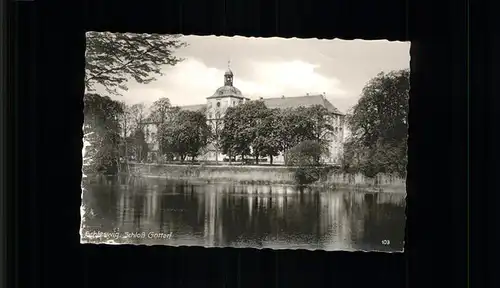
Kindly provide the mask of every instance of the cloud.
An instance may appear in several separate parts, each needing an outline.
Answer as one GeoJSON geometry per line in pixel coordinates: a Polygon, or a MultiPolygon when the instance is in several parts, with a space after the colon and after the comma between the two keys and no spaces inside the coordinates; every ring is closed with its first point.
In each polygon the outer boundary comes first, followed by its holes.
{"type": "MultiPolygon", "coordinates": [[[[409,67],[409,43],[388,41],[292,39],[198,36],[184,36],[183,39],[190,45],[176,51],[177,56],[187,59],[175,66],[165,66],[162,71],[165,74],[149,84],[139,84],[132,80],[128,85],[129,90],[124,92],[122,96],[113,98],[130,104],[141,103],[148,105],[162,97],[168,97],[174,105],[206,104],[206,97],[211,96],[217,88],[223,85],[223,76],[226,69],[227,61],[231,59],[231,68],[235,74],[234,85],[241,90],[243,94],[252,99],[284,96],[290,97],[311,94],[325,93],[332,104],[344,112],[357,103],[363,88],[369,80],[382,71],[386,72],[409,67]]],[[[101,89],[97,90],[103,94],[108,95],[101,89]]]]}
{"type": "MultiPolygon", "coordinates": [[[[317,73],[315,69],[320,66],[301,61],[269,62],[249,62],[249,75],[240,75],[234,70],[234,85],[241,90],[244,95],[251,98],[262,97],[297,96],[301,95],[326,92],[327,94],[344,95],[345,93],[340,87],[340,81],[335,78],[328,78],[317,73]]],[[[211,96],[217,88],[223,85],[223,77],[225,70],[206,66],[200,59],[189,58],[173,67],[166,67],[163,71],[164,75],[157,78],[157,80],[147,85],[130,82],[129,89],[121,96],[114,98],[130,104],[143,102],[148,105],[162,97],[167,97],[175,105],[183,105],[202,104],[206,102],[206,97],[211,96]]]]}
{"type": "Polygon", "coordinates": [[[324,92],[330,95],[341,96],[347,93],[341,89],[339,80],[334,77],[328,78],[316,72],[320,66],[297,60],[292,61],[280,62],[256,62],[252,63],[254,74],[254,81],[249,83],[248,87],[245,85],[248,83],[243,82],[241,87],[251,95],[261,94],[265,97],[274,97],[282,95],[293,96],[305,95],[306,93],[315,94],[319,94],[324,92]]]}

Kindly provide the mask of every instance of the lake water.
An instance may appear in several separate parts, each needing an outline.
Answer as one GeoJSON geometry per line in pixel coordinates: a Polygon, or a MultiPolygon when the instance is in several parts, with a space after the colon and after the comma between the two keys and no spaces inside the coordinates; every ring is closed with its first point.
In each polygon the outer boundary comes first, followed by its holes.
{"type": "Polygon", "coordinates": [[[219,247],[245,247],[283,249],[288,248],[335,250],[356,250],[398,252],[403,250],[405,221],[405,193],[370,193],[308,189],[298,189],[288,186],[277,186],[191,183],[153,178],[110,177],[84,179],[84,208],[82,242],[100,243],[110,241],[117,243],[126,243],[154,245],[189,245],[219,247]]]}

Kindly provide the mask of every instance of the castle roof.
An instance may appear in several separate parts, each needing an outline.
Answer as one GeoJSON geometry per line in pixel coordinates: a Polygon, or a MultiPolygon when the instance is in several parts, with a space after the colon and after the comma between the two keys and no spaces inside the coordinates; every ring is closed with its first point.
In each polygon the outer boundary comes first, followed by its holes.
{"type": "Polygon", "coordinates": [[[186,111],[199,111],[207,106],[205,105],[207,104],[195,104],[197,105],[193,105],[179,106],[180,109],[186,111]]]}
{"type": "MultiPolygon", "coordinates": [[[[275,108],[282,109],[304,107],[309,107],[317,105],[320,105],[324,107],[329,111],[338,115],[345,115],[341,112],[335,106],[322,95],[306,95],[308,96],[288,97],[266,98],[260,99],[270,110],[275,108]]],[[[179,106],[182,110],[191,111],[198,111],[206,107],[206,104],[200,104],[198,105],[179,106]]],[[[217,98],[215,95],[208,98],[217,98]]],[[[242,95],[241,98],[245,98],[242,95]]],[[[229,86],[233,88],[235,87],[229,86]]]]}
{"type": "Polygon", "coordinates": [[[277,108],[282,109],[302,107],[308,107],[318,105],[320,105],[326,108],[331,112],[340,115],[344,115],[322,95],[309,95],[305,96],[293,97],[289,97],[267,98],[261,99],[268,108],[272,109],[277,108]]]}

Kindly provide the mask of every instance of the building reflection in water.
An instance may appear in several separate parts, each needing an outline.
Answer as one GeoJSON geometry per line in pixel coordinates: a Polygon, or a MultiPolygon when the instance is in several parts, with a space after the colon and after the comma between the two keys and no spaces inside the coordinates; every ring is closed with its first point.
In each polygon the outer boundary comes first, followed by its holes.
{"type": "Polygon", "coordinates": [[[403,244],[405,217],[405,194],[385,193],[374,194],[364,193],[351,193],[347,191],[322,191],[311,189],[298,189],[286,186],[230,185],[226,184],[194,185],[157,179],[140,179],[115,185],[108,183],[96,183],[89,185],[85,193],[90,193],[87,203],[97,214],[85,220],[88,229],[112,230],[117,228],[121,231],[173,233],[173,238],[167,243],[161,239],[142,239],[140,243],[159,244],[219,246],[242,246],[272,248],[296,248],[338,250],[360,249],[367,250],[401,250],[403,244]],[[381,240],[391,238],[391,243],[389,247],[381,245],[381,240]]]}

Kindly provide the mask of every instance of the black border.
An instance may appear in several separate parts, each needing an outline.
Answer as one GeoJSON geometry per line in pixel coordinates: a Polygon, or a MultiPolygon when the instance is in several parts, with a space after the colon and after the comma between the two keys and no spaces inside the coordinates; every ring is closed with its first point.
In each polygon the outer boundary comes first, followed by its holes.
{"type": "Polygon", "coordinates": [[[465,42],[466,5],[460,1],[447,3],[420,1],[301,1],[207,1],[178,1],[155,3],[112,1],[54,1],[50,3],[33,1],[10,2],[9,13],[16,37],[8,47],[8,62],[18,81],[9,80],[8,121],[7,151],[8,183],[12,188],[8,206],[16,208],[17,223],[9,230],[10,251],[19,274],[9,272],[11,278],[30,287],[64,286],[99,287],[109,285],[133,287],[147,287],[160,284],[167,287],[197,287],[326,286],[353,287],[369,285],[379,287],[430,287],[437,286],[462,287],[467,284],[466,261],[466,194],[468,186],[467,167],[467,52],[465,42]],[[412,40],[409,161],[406,253],[402,254],[335,252],[281,251],[246,249],[221,249],[79,245],[79,226],[82,107],[85,30],[171,33],[320,38],[412,40]],[[65,159],[65,163],[54,161],[54,155],[65,159]]]}

